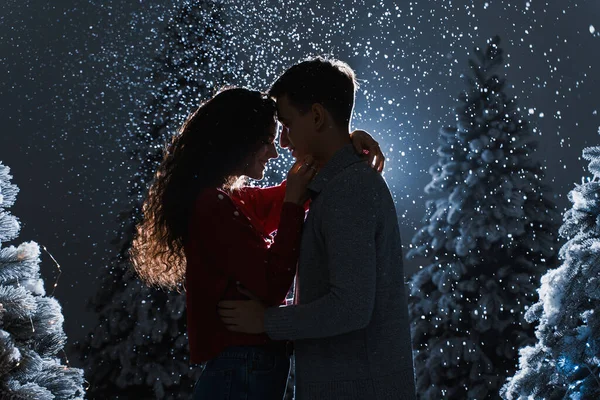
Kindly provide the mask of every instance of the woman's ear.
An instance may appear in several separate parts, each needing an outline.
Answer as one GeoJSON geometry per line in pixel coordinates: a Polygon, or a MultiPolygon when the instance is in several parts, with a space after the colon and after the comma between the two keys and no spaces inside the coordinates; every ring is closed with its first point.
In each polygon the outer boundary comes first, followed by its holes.
{"type": "Polygon", "coordinates": [[[323,127],[325,126],[326,120],[327,114],[326,116],[326,111],[323,106],[319,103],[314,103],[311,108],[311,110],[313,117],[313,121],[315,128],[315,130],[319,130],[323,127]]]}

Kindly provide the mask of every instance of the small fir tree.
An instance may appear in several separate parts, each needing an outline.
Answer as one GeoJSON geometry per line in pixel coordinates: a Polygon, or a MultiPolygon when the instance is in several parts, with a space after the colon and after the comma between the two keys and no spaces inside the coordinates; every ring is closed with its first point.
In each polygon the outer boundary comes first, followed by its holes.
{"type": "Polygon", "coordinates": [[[537,343],[520,350],[519,369],[502,389],[502,397],[507,400],[520,399],[558,399],[583,400],[600,398],[600,188],[600,147],[593,147],[583,150],[583,157],[590,161],[589,169],[593,177],[576,186],[568,195],[573,207],[564,214],[564,221],[559,234],[568,240],[561,248],[560,256],[564,263],[559,267],[543,275],[539,301],[526,313],[526,318],[530,323],[539,322],[536,331],[537,343]]]}
{"type": "Polygon", "coordinates": [[[9,168],[0,163],[0,398],[4,400],[35,399],[44,400],[61,399],[84,399],[83,370],[62,365],[59,354],[65,346],[66,336],[63,330],[64,319],[60,305],[54,298],[45,296],[44,283],[40,276],[40,250],[38,244],[34,242],[23,243],[17,247],[12,246],[4,247],[5,243],[17,237],[20,227],[18,220],[7,211],[14,204],[18,190],[17,186],[10,182],[9,168]]]}

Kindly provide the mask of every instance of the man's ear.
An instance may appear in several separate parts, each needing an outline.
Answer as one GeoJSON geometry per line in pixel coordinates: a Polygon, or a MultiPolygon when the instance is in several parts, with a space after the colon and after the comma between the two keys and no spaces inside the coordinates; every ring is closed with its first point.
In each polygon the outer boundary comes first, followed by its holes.
{"type": "Polygon", "coordinates": [[[313,121],[315,128],[315,130],[319,130],[325,126],[327,115],[326,111],[323,106],[319,103],[314,103],[311,108],[311,110],[313,117],[313,121]]]}

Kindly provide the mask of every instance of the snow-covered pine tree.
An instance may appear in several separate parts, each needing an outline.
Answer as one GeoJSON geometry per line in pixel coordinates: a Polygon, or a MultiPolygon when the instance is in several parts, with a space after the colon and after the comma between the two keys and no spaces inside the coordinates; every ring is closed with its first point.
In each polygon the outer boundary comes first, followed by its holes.
{"type": "Polygon", "coordinates": [[[535,332],[538,342],[520,350],[519,370],[502,389],[502,397],[507,400],[520,399],[559,399],[582,400],[600,398],[600,294],[600,147],[591,147],[583,150],[583,157],[590,161],[589,169],[593,176],[575,187],[568,195],[573,207],[564,214],[564,222],[559,232],[562,237],[568,240],[560,249],[561,266],[546,273],[542,278],[542,284],[539,290],[540,299],[526,314],[526,318],[530,323],[539,322],[535,332]]]}
{"type": "Polygon", "coordinates": [[[69,367],[61,363],[59,352],[63,350],[66,340],[66,336],[63,330],[64,319],[60,305],[54,298],[45,296],[44,283],[40,276],[40,250],[38,244],[34,242],[23,243],[17,247],[12,246],[2,247],[5,243],[17,237],[20,227],[18,220],[7,211],[15,203],[18,187],[10,182],[12,178],[9,169],[0,162],[0,398],[4,400],[21,400],[29,399],[50,400],[84,399],[83,378],[83,370],[69,367]]]}
{"type": "Polygon", "coordinates": [[[102,271],[101,287],[92,301],[93,308],[99,316],[99,323],[79,346],[90,383],[89,399],[170,399],[189,398],[196,378],[194,369],[190,368],[186,330],[184,293],[170,293],[147,287],[138,280],[130,264],[128,254],[137,223],[141,216],[141,206],[156,169],[162,158],[164,146],[186,117],[204,99],[210,96],[226,78],[217,57],[224,39],[225,14],[221,2],[213,0],[202,0],[184,3],[174,12],[161,35],[163,39],[148,81],[150,98],[141,115],[133,120],[133,137],[127,147],[131,156],[130,167],[133,171],[129,191],[129,207],[119,215],[120,227],[114,242],[119,253],[109,261],[109,267],[102,271]]]}
{"type": "Polygon", "coordinates": [[[499,37],[489,40],[485,50],[474,49],[475,59],[469,60],[471,76],[466,78],[469,89],[461,94],[456,111],[456,126],[440,129],[439,160],[429,169],[433,180],[424,188],[429,197],[423,226],[414,237],[407,257],[424,256],[429,262],[412,277],[409,308],[412,322],[412,331],[418,394],[421,399],[498,399],[500,386],[515,372],[517,349],[532,342],[533,329],[524,319],[525,312],[537,299],[536,290],[541,274],[555,263],[557,211],[543,182],[543,168],[531,159],[535,146],[532,131],[513,98],[505,94],[505,81],[495,73],[503,64],[503,52],[499,46],[499,37]]]}

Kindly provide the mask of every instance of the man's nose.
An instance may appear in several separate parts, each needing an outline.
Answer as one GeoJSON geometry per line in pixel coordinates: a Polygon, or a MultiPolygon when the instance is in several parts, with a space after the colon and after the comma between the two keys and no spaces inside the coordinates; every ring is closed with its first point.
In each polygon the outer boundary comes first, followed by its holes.
{"type": "Polygon", "coordinates": [[[288,148],[290,144],[290,142],[288,136],[288,132],[287,128],[283,128],[280,135],[280,147],[283,148],[288,148]]]}

